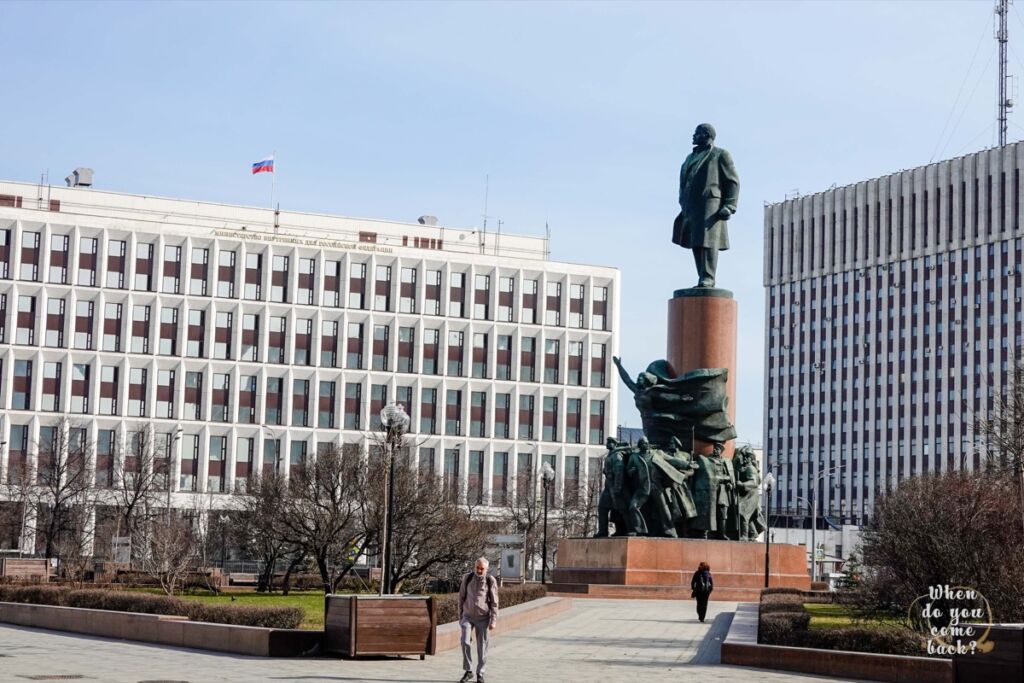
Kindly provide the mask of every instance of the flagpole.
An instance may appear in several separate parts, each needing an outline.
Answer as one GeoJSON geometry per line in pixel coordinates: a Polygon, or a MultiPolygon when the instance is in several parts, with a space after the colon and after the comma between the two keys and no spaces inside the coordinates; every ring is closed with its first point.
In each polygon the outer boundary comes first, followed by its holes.
{"type": "Polygon", "coordinates": [[[272,180],[272,190],[270,207],[272,211],[274,209],[276,193],[276,150],[274,150],[271,157],[273,165],[271,170],[272,180]]]}

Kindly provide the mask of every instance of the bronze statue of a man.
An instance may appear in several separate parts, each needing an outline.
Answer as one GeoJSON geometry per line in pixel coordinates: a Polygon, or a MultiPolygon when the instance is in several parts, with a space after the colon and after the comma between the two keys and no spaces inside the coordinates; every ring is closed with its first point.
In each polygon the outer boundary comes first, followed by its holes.
{"type": "Polygon", "coordinates": [[[681,211],[674,223],[672,241],[682,247],[692,249],[699,278],[697,287],[714,287],[717,268],[718,251],[729,249],[727,221],[736,212],[739,188],[739,180],[731,157],[726,150],[714,146],[715,130],[709,123],[697,125],[692,140],[694,147],[683,163],[680,173],[679,202],[681,211]]]}

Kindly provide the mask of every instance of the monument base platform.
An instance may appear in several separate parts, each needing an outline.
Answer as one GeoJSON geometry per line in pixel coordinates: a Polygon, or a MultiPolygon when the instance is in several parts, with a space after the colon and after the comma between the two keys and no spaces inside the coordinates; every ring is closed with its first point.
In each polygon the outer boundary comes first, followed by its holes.
{"type": "MultiPolygon", "coordinates": [[[[573,538],[560,541],[550,592],[582,597],[671,599],[690,598],[690,579],[700,563],[705,561],[711,568],[715,588],[712,599],[734,601],[757,600],[764,583],[765,547],[764,543],[710,540],[634,537],[611,537],[607,538],[573,538]]],[[[805,547],[801,545],[770,544],[769,585],[810,589],[805,547]]]]}

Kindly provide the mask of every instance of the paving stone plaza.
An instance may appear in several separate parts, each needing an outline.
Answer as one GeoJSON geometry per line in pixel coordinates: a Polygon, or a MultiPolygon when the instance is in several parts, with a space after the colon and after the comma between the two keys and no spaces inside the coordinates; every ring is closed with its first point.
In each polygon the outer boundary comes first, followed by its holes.
{"type": "MultiPolygon", "coordinates": [[[[695,681],[719,683],[762,681],[769,683],[850,680],[818,677],[719,665],[719,647],[731,621],[735,603],[710,603],[707,621],[703,624],[696,619],[693,601],[579,600],[575,600],[571,610],[555,617],[496,638],[491,642],[487,678],[492,683],[555,681],[619,682],[626,681],[695,681]]],[[[84,680],[130,683],[233,681],[371,681],[445,682],[458,680],[461,673],[461,655],[455,649],[421,661],[417,658],[346,660],[322,658],[288,659],[264,659],[160,647],[0,625],[0,681],[55,680],[84,680]]]]}

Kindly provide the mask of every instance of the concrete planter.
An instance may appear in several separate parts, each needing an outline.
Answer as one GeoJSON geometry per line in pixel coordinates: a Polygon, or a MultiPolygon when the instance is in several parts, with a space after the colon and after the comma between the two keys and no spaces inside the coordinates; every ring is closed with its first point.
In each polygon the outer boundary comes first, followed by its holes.
{"type": "Polygon", "coordinates": [[[387,596],[327,595],[325,601],[324,651],[350,657],[373,655],[433,655],[436,651],[436,613],[432,596],[387,596]]]}

